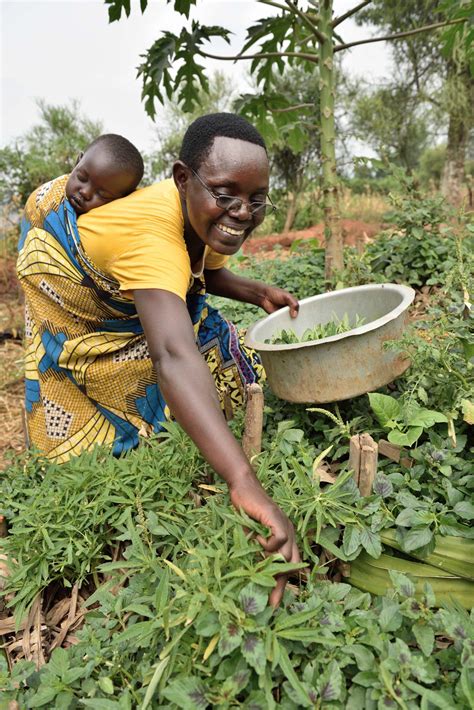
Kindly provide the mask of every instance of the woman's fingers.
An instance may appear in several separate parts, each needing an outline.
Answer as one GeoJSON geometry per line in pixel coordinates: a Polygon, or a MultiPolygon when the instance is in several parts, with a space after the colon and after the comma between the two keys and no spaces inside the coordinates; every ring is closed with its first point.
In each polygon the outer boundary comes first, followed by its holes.
{"type": "Polygon", "coordinates": [[[298,315],[299,309],[299,302],[295,297],[286,290],[275,287],[267,287],[262,305],[266,312],[271,313],[285,306],[288,306],[290,310],[290,316],[294,318],[298,315]]]}
{"type": "MultiPolygon", "coordinates": [[[[276,607],[281,603],[286,585],[291,573],[276,575],[276,583],[269,597],[269,604],[274,607],[276,607]]],[[[292,550],[290,558],[285,558],[289,562],[297,564],[301,561],[299,551],[295,543],[293,543],[292,550]]]]}
{"type": "MultiPolygon", "coordinates": [[[[280,553],[287,562],[298,564],[301,560],[300,554],[294,538],[293,534],[283,536],[275,534],[269,538],[265,538],[259,534],[256,538],[267,554],[280,553]]],[[[288,579],[291,573],[286,573],[275,576],[276,583],[269,597],[269,604],[274,607],[278,606],[281,602],[288,579]]]]}
{"type": "Polygon", "coordinates": [[[261,535],[257,535],[256,538],[259,543],[267,553],[271,554],[272,553],[280,552],[283,554],[282,550],[288,540],[288,536],[282,534],[280,535],[274,534],[267,538],[266,538],[261,535]]]}
{"type": "MultiPolygon", "coordinates": [[[[234,506],[238,509],[242,508],[249,516],[271,530],[271,535],[267,538],[261,535],[256,536],[257,540],[267,554],[280,553],[287,562],[300,563],[300,557],[295,538],[295,534],[292,524],[280,508],[269,498],[256,479],[249,479],[244,484],[240,481],[231,486],[231,499],[234,506]]],[[[270,604],[277,605],[281,600],[288,577],[288,574],[276,576],[276,585],[270,596],[270,604]]]]}
{"type": "Polygon", "coordinates": [[[279,575],[276,579],[276,584],[270,594],[269,599],[269,604],[274,607],[277,607],[281,603],[288,578],[288,575],[279,575]]]}
{"type": "Polygon", "coordinates": [[[290,317],[294,318],[298,316],[299,310],[299,303],[298,301],[292,294],[288,294],[289,298],[288,303],[290,310],[290,317]]]}

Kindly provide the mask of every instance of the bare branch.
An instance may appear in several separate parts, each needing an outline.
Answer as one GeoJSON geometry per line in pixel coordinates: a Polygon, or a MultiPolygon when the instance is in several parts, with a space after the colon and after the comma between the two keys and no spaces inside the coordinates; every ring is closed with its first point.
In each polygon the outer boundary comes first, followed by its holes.
{"type": "Polygon", "coordinates": [[[291,52],[269,52],[246,55],[227,56],[211,54],[199,49],[199,54],[204,57],[213,59],[233,61],[256,59],[262,59],[284,57],[293,57],[307,60],[317,64],[319,60],[318,55],[309,53],[291,52]]]}
{"type": "Polygon", "coordinates": [[[428,31],[451,25],[465,22],[468,18],[461,18],[459,19],[437,23],[412,30],[385,36],[365,39],[345,44],[338,45],[334,47],[334,53],[355,46],[406,37],[418,34],[422,32],[428,31]]]}
{"type": "Polygon", "coordinates": [[[286,6],[282,5],[274,0],[258,0],[261,4],[270,5],[268,6],[273,6],[284,11],[284,12],[288,12],[288,8],[286,6]]]}
{"type": "Polygon", "coordinates": [[[302,103],[300,104],[283,108],[271,108],[270,110],[274,113],[282,113],[289,112],[294,110],[298,110],[304,108],[310,108],[314,107],[315,103],[302,103]]]}
{"type": "Polygon", "coordinates": [[[313,23],[297,6],[292,0],[285,0],[288,7],[294,14],[298,15],[302,21],[317,39],[320,43],[324,43],[327,39],[327,38],[313,23]]]}
{"type": "Polygon", "coordinates": [[[345,13],[339,17],[335,17],[332,23],[332,27],[334,28],[350,17],[364,7],[372,2],[372,0],[365,0],[361,2],[356,6],[349,10],[345,13]]]}

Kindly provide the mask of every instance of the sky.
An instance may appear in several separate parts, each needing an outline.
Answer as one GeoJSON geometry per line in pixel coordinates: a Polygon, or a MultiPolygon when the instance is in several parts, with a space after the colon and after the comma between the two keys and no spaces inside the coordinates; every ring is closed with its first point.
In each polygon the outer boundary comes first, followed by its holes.
{"type": "MultiPolygon", "coordinates": [[[[140,98],[141,82],[136,79],[136,68],[141,56],[165,30],[179,32],[184,23],[189,24],[193,16],[203,24],[221,24],[234,32],[231,48],[220,39],[210,45],[208,51],[223,54],[237,53],[244,39],[246,27],[260,17],[269,15],[274,9],[251,0],[198,0],[188,23],[162,0],[150,0],[145,14],[141,14],[138,0],[132,0],[132,12],[128,18],[109,24],[107,8],[102,0],[0,0],[1,89],[0,94],[0,146],[10,143],[38,122],[39,115],[35,99],[40,98],[51,104],[62,105],[73,99],[79,100],[83,114],[91,119],[102,121],[105,131],[119,133],[130,139],[140,150],[147,151],[155,144],[155,125],[147,116],[140,98]]],[[[390,71],[389,50],[385,43],[376,43],[344,51],[343,67],[350,73],[376,82],[387,78],[390,71]]],[[[207,60],[206,66],[209,72],[219,68],[229,74],[238,87],[245,87],[243,62],[237,64],[207,60]]],[[[358,27],[350,20],[339,26],[345,42],[371,36],[370,29],[358,27]]],[[[336,15],[357,4],[358,0],[335,0],[336,15]]],[[[163,121],[163,112],[157,119],[163,121]]]]}

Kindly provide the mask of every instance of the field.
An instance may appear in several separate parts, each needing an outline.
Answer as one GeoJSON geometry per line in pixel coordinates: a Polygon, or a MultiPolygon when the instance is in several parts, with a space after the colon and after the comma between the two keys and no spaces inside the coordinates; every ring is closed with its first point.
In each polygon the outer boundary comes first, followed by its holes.
{"type": "MultiPolygon", "coordinates": [[[[224,708],[240,707],[254,710],[272,708],[473,708],[474,628],[469,612],[474,596],[472,507],[473,341],[469,294],[472,290],[473,227],[467,220],[448,216],[441,200],[405,198],[402,209],[391,214],[391,227],[369,233],[370,219],[356,232],[353,213],[347,238],[346,269],[335,277],[333,287],[388,281],[409,284],[418,290],[409,331],[397,347],[410,356],[412,365],[401,378],[377,393],[315,410],[279,400],[266,388],[262,453],[253,461],[260,480],[294,523],[305,564],[292,567],[272,556],[266,558],[253,538],[257,525],[230,507],[225,489],[178,426],[171,424],[165,434],[119,460],[99,450],[59,467],[22,453],[21,394],[21,345],[9,339],[0,346],[5,360],[0,405],[5,424],[2,447],[14,455],[3,475],[3,498],[0,509],[10,528],[1,549],[7,560],[0,620],[3,647],[0,651],[0,708],[224,708]],[[362,498],[349,469],[349,439],[363,432],[392,444],[392,457],[380,456],[372,491],[362,498]],[[282,606],[275,611],[266,605],[276,573],[289,570],[291,577],[282,606]]],[[[316,231],[287,236],[276,250],[253,253],[283,238],[256,237],[232,268],[285,287],[302,298],[324,289],[324,253],[316,231]]],[[[11,276],[11,262],[4,261],[2,328],[13,333],[21,324],[21,309],[11,276]]],[[[213,302],[243,329],[256,318],[256,309],[215,298],[213,302]]],[[[242,437],[242,413],[230,423],[237,437],[242,437]]]]}

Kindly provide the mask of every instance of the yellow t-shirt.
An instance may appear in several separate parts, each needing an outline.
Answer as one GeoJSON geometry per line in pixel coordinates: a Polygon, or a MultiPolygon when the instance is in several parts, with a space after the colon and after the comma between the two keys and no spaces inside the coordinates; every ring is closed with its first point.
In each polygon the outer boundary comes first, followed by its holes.
{"type": "MultiPolygon", "coordinates": [[[[121,291],[128,292],[134,289],[155,288],[170,291],[185,300],[192,278],[191,266],[183,235],[184,223],[178,191],[171,178],[134,192],[126,197],[113,201],[79,217],[78,224],[81,243],[86,254],[99,269],[119,283],[121,291]]],[[[229,258],[206,247],[201,265],[193,265],[193,270],[216,269],[223,267],[229,258]]]]}

